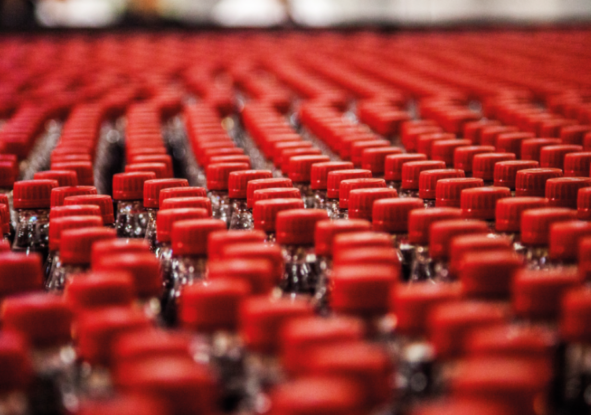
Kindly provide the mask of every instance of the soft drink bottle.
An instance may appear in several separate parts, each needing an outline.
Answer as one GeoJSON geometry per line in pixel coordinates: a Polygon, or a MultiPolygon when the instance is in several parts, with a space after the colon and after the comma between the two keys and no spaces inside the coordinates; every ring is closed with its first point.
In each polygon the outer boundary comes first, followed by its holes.
{"type": "Polygon", "coordinates": [[[476,253],[485,253],[489,251],[502,252],[508,251],[513,252],[512,240],[506,236],[492,236],[489,234],[477,234],[471,235],[457,236],[452,239],[450,243],[450,252],[449,271],[450,279],[455,281],[459,278],[459,274],[462,268],[463,260],[465,255],[476,253]]]}
{"type": "Polygon", "coordinates": [[[252,211],[247,207],[247,187],[249,182],[255,180],[272,179],[272,172],[264,170],[246,170],[233,172],[229,174],[228,185],[228,194],[231,206],[231,214],[229,224],[229,229],[252,229],[253,225],[252,211]]]}
{"type": "Polygon", "coordinates": [[[380,148],[371,148],[363,150],[362,156],[361,169],[371,170],[373,178],[385,178],[385,161],[388,156],[392,155],[401,154],[402,152],[401,148],[391,147],[382,147],[380,148]]]}
{"type": "Polygon", "coordinates": [[[286,178],[274,178],[270,179],[262,179],[252,180],[248,182],[247,189],[247,208],[251,210],[253,209],[255,200],[254,199],[254,193],[258,190],[266,189],[271,188],[293,188],[293,185],[290,179],[286,178]]]}
{"type": "Polygon", "coordinates": [[[115,210],[116,216],[116,227],[118,237],[129,238],[144,238],[148,223],[148,216],[147,211],[143,204],[144,194],[144,182],[155,179],[155,174],[148,172],[141,173],[121,173],[113,175],[113,199],[116,204],[115,210]]]}
{"type": "MultiPolygon", "coordinates": [[[[282,273],[278,276],[276,268],[270,260],[265,258],[248,259],[234,258],[208,262],[207,276],[208,280],[225,279],[232,279],[246,282],[250,288],[251,295],[270,295],[275,298],[282,296],[278,286],[282,273]]],[[[261,244],[261,248],[278,248],[280,254],[280,248],[273,245],[261,244]]],[[[235,245],[227,248],[231,250],[235,247],[241,245],[235,245]]],[[[282,265],[283,261],[281,256],[280,265],[282,265]]],[[[282,266],[281,271],[284,271],[282,266]]]]}

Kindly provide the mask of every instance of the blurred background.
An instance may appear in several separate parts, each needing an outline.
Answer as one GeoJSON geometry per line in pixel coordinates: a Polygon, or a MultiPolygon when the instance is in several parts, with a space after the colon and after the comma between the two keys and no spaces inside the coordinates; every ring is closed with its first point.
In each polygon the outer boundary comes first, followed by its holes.
{"type": "Polygon", "coordinates": [[[155,25],[243,27],[280,27],[291,26],[314,27],[349,26],[373,24],[386,26],[447,25],[462,23],[507,23],[532,24],[582,21],[591,19],[591,0],[0,0],[0,29],[8,30],[36,27],[87,27],[91,28],[134,25],[155,25]]]}

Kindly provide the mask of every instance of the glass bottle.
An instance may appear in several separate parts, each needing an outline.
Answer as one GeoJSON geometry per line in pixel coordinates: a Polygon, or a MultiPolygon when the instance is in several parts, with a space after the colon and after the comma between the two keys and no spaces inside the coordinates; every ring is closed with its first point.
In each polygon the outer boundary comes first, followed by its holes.
{"type": "MultiPolygon", "coordinates": [[[[299,209],[304,209],[304,204],[301,199],[289,198],[272,198],[274,199],[259,200],[255,202],[253,212],[253,221],[254,229],[266,232],[266,237],[265,242],[270,243],[276,243],[276,238],[277,216],[279,212],[286,210],[299,209]]],[[[257,190],[257,192],[269,193],[272,189],[257,190]]],[[[281,189],[282,193],[288,189],[281,189]]]]}
{"type": "Polygon", "coordinates": [[[245,170],[230,173],[228,181],[228,194],[231,206],[231,214],[229,224],[229,229],[252,229],[253,225],[252,210],[247,207],[247,187],[249,182],[255,180],[272,179],[272,172],[267,170],[245,170]]]}
{"type": "Polygon", "coordinates": [[[228,194],[228,182],[230,173],[236,171],[241,171],[250,169],[246,163],[220,163],[207,166],[207,181],[208,195],[211,199],[213,216],[214,218],[223,220],[229,225],[231,217],[231,206],[228,194]]]}

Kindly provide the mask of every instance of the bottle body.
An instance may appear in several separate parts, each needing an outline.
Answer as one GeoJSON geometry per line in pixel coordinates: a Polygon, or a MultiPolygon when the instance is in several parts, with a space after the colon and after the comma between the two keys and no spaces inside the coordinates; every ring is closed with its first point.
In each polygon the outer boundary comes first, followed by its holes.
{"type": "Polygon", "coordinates": [[[591,402],[589,402],[588,395],[591,388],[591,345],[582,343],[567,344],[562,347],[564,359],[564,374],[560,399],[563,403],[566,413],[576,413],[585,414],[591,412],[591,402]]]}
{"type": "Polygon", "coordinates": [[[293,183],[293,186],[299,190],[300,190],[301,196],[304,203],[304,208],[313,208],[316,200],[315,193],[311,188],[309,183],[293,183]]]}
{"type": "Polygon", "coordinates": [[[430,256],[428,246],[416,246],[412,251],[412,262],[409,280],[409,282],[413,282],[433,280],[435,275],[435,269],[433,261],[430,256]]]}
{"type": "Polygon", "coordinates": [[[317,266],[316,255],[312,246],[286,245],[282,247],[285,268],[284,275],[280,285],[283,292],[289,295],[297,295],[314,296],[318,282],[319,273],[317,266]]]}
{"type": "Polygon", "coordinates": [[[404,198],[418,198],[419,196],[419,190],[417,189],[400,189],[399,194],[398,192],[399,197],[404,198]]]}
{"type": "Polygon", "coordinates": [[[411,280],[411,274],[413,265],[413,261],[416,247],[409,242],[408,238],[408,234],[392,234],[393,245],[396,250],[398,258],[400,262],[401,268],[401,276],[403,280],[407,282],[411,280]]]}
{"type": "Polygon", "coordinates": [[[157,224],[156,220],[158,209],[151,209],[146,209],[147,217],[147,221],[146,230],[144,238],[149,244],[151,251],[155,252],[157,245],[157,224]]]}
{"type": "Polygon", "coordinates": [[[44,261],[48,254],[49,209],[20,209],[17,213],[17,224],[15,232],[15,237],[12,250],[19,252],[23,252],[27,253],[34,252],[41,254],[44,261]]]}
{"type": "Polygon", "coordinates": [[[52,273],[46,283],[46,289],[51,292],[61,293],[64,290],[67,279],[74,275],[83,273],[87,272],[90,268],[90,264],[64,264],[58,260],[52,273]]]}
{"type": "Polygon", "coordinates": [[[252,209],[249,209],[247,206],[246,200],[242,199],[231,199],[231,216],[229,224],[229,229],[234,230],[249,230],[253,229],[254,225],[252,209]]]}
{"type": "Polygon", "coordinates": [[[284,375],[281,366],[277,357],[258,353],[250,353],[246,355],[245,364],[245,371],[246,379],[245,383],[246,395],[244,402],[245,410],[254,413],[263,413],[269,408],[269,391],[276,385],[283,381],[284,375]]]}
{"type": "Polygon", "coordinates": [[[323,209],[328,211],[330,217],[330,213],[328,209],[328,204],[327,193],[326,189],[318,189],[314,191],[314,201],[313,208],[318,209],[323,209]]]}
{"type": "Polygon", "coordinates": [[[177,303],[183,287],[189,285],[205,280],[206,272],[206,257],[202,256],[177,256],[170,259],[170,280],[164,280],[165,288],[162,303],[162,312],[164,320],[168,325],[175,325],[177,318],[177,303]]]}
{"type": "Polygon", "coordinates": [[[216,219],[220,219],[226,222],[227,225],[229,225],[232,213],[232,206],[227,191],[212,190],[208,192],[208,197],[210,198],[212,206],[212,217],[216,219]]]}
{"type": "Polygon", "coordinates": [[[118,201],[116,210],[117,214],[116,222],[114,224],[117,231],[117,236],[121,238],[144,238],[148,227],[149,217],[147,210],[145,209],[141,200],[137,200],[135,201],[118,201]]]}
{"type": "Polygon", "coordinates": [[[329,218],[330,219],[335,220],[339,218],[340,213],[339,204],[339,200],[337,199],[327,199],[326,204],[325,210],[327,211],[329,218]]]}
{"type": "Polygon", "coordinates": [[[332,269],[332,258],[327,256],[319,256],[317,259],[318,280],[314,297],[314,304],[317,311],[322,315],[328,314],[329,290],[329,282],[332,269]]]}
{"type": "Polygon", "coordinates": [[[525,256],[526,264],[527,268],[535,270],[549,269],[550,267],[549,251],[547,246],[525,246],[525,256]]]}

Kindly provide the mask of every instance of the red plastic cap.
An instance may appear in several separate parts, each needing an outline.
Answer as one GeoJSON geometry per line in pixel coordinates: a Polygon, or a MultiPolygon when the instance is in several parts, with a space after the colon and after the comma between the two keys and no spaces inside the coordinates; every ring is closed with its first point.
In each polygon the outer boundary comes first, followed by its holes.
{"type": "Polygon", "coordinates": [[[437,126],[435,122],[431,120],[420,120],[422,125],[413,124],[408,122],[403,124],[401,131],[401,140],[403,145],[408,152],[415,152],[417,149],[417,140],[420,135],[443,132],[442,131],[441,127],[437,126]],[[430,125],[425,125],[426,122],[430,123],[430,125]]]}
{"type": "Polygon", "coordinates": [[[113,175],[113,200],[143,200],[144,196],[144,184],[146,181],[155,179],[156,175],[151,172],[138,172],[134,173],[121,173],[113,175]]]}
{"type": "Polygon", "coordinates": [[[519,317],[534,320],[548,320],[558,318],[560,311],[561,299],[564,293],[569,289],[580,285],[581,281],[576,270],[560,269],[555,270],[523,270],[518,272],[513,279],[512,294],[512,305],[514,313],[519,317]]]}
{"type": "MultiPolygon", "coordinates": [[[[241,281],[248,287],[251,295],[269,295],[280,281],[283,274],[283,268],[280,275],[276,275],[276,265],[268,259],[269,255],[265,257],[246,259],[240,259],[240,252],[236,258],[224,258],[220,260],[212,261],[208,262],[208,279],[212,280],[219,279],[229,279],[241,281]]],[[[283,258],[273,258],[276,264],[278,262],[283,266],[283,258]]],[[[243,245],[233,245],[237,247],[243,245]]]]}
{"type": "Polygon", "coordinates": [[[564,208],[552,208],[548,208],[530,209],[523,212],[521,218],[521,239],[524,244],[531,245],[548,245],[549,241],[549,235],[550,227],[553,223],[568,221],[576,219],[576,211],[564,208]]]}
{"type": "Polygon", "coordinates": [[[207,211],[208,217],[212,217],[212,209],[211,200],[207,197],[176,197],[174,198],[168,198],[164,200],[161,204],[161,210],[175,209],[182,208],[195,208],[204,209],[207,211]]]}
{"type": "Polygon", "coordinates": [[[539,165],[538,161],[516,160],[511,161],[496,162],[494,170],[494,185],[507,187],[514,191],[516,185],[516,176],[518,171],[537,168],[539,165]]]}
{"type": "Polygon", "coordinates": [[[150,326],[150,322],[148,318],[141,310],[130,307],[108,307],[84,313],[79,320],[77,329],[78,347],[78,351],[82,359],[92,364],[97,364],[109,367],[113,359],[113,347],[117,338],[123,334],[146,329],[150,326]]]}
{"type": "Polygon", "coordinates": [[[95,205],[100,207],[102,220],[104,225],[110,225],[114,223],[113,201],[109,195],[80,195],[78,196],[70,196],[64,199],[64,205],[95,205]]]}
{"type": "Polygon", "coordinates": [[[561,144],[562,141],[560,139],[552,138],[537,138],[533,139],[526,139],[521,142],[521,160],[531,160],[540,161],[540,153],[542,148],[546,146],[557,145],[561,144]]]}
{"type": "Polygon", "coordinates": [[[497,125],[499,126],[489,126],[484,128],[481,132],[481,138],[480,143],[483,145],[491,145],[497,147],[497,141],[498,137],[502,134],[514,132],[518,132],[518,128],[512,126],[497,125]]]}
{"type": "Polygon", "coordinates": [[[459,208],[461,205],[461,195],[463,190],[467,189],[483,187],[484,183],[482,179],[478,178],[458,178],[454,179],[442,179],[437,182],[436,189],[436,207],[454,207],[459,208]]]}
{"type": "Polygon", "coordinates": [[[409,215],[411,211],[418,209],[423,209],[424,205],[422,200],[418,198],[390,198],[375,201],[373,205],[373,216],[372,220],[373,230],[377,231],[386,232],[393,234],[404,234],[408,233],[409,215]]]}
{"type": "Polygon", "coordinates": [[[546,182],[550,179],[560,177],[562,177],[562,170],[554,168],[537,168],[533,169],[520,170],[516,173],[515,180],[515,192],[516,196],[545,197],[546,182]]]}
{"type": "Polygon", "coordinates": [[[321,209],[293,209],[280,212],[276,215],[276,239],[278,244],[285,245],[314,245],[314,234],[316,223],[322,220],[328,219],[328,215],[326,211],[321,209]]]}
{"type": "Polygon", "coordinates": [[[213,156],[209,158],[209,164],[228,163],[244,163],[248,164],[250,168],[252,164],[249,156],[242,154],[237,154],[233,155],[227,155],[213,156]]]}
{"type": "Polygon", "coordinates": [[[382,199],[398,198],[396,190],[388,188],[367,188],[365,189],[355,189],[350,191],[349,196],[349,218],[354,219],[365,219],[371,221],[372,219],[373,205],[375,201],[382,199]]]}
{"type": "MultiPolygon", "coordinates": [[[[277,215],[280,211],[295,209],[304,209],[304,202],[299,198],[282,198],[281,197],[264,200],[258,200],[254,202],[253,214],[254,228],[260,230],[267,232],[274,232],[276,228],[277,215]]],[[[272,192],[273,189],[265,189],[256,192],[258,197],[259,192],[264,193],[267,197],[269,192],[272,194],[280,193],[281,194],[276,196],[289,196],[285,191],[289,189],[282,189],[277,192],[272,192]]]]}
{"type": "Polygon", "coordinates": [[[431,150],[432,154],[431,156],[432,160],[437,160],[444,161],[449,168],[454,167],[454,155],[456,150],[463,147],[467,147],[472,145],[471,140],[459,139],[455,139],[451,140],[443,140],[433,143],[431,150]]]}
{"type": "Polygon", "coordinates": [[[402,167],[405,163],[410,162],[419,161],[423,161],[427,160],[427,156],[424,154],[395,154],[386,156],[384,164],[384,176],[385,180],[390,181],[402,181],[402,167]]]}
{"type": "Polygon", "coordinates": [[[209,234],[207,240],[207,251],[209,259],[212,260],[218,259],[223,257],[223,250],[230,245],[250,243],[261,243],[266,240],[266,236],[265,232],[256,230],[252,231],[236,230],[230,230],[228,231],[217,231],[209,234]]]}
{"type": "Polygon", "coordinates": [[[454,237],[465,235],[486,234],[489,232],[486,222],[477,220],[442,220],[431,224],[430,229],[429,252],[431,258],[435,260],[446,259],[450,258],[450,244],[454,237]]]}
{"type": "Polygon", "coordinates": [[[84,186],[94,186],[94,175],[92,163],[88,161],[70,161],[72,162],[67,162],[51,163],[51,170],[68,170],[76,172],[77,177],[79,185],[84,186]]]}
{"type": "Polygon", "coordinates": [[[46,171],[38,172],[34,174],[34,180],[57,180],[59,187],[70,186],[78,186],[78,181],[76,172],[67,170],[50,170],[46,171]]]}
{"type": "MultiPolygon", "coordinates": [[[[310,156],[323,156],[321,150],[316,148],[295,148],[293,149],[287,149],[281,152],[281,161],[280,168],[283,175],[288,176],[290,171],[290,162],[291,158],[295,157],[310,156]]],[[[321,162],[327,161],[325,158],[321,162]]]]}
{"type": "Polygon", "coordinates": [[[144,200],[143,198],[144,207],[149,208],[159,208],[159,197],[161,190],[169,188],[186,187],[190,186],[186,179],[155,179],[153,180],[148,180],[144,182],[144,200]]]}
{"type": "Polygon", "coordinates": [[[578,218],[582,220],[591,220],[591,188],[587,187],[578,189],[577,200],[578,218]]]}
{"type": "Polygon", "coordinates": [[[27,342],[19,333],[3,331],[0,334],[0,371],[3,375],[0,380],[0,391],[9,393],[16,390],[21,391],[28,387],[33,377],[32,363],[30,360],[30,353],[27,342]]]}
{"type": "Polygon", "coordinates": [[[560,131],[560,138],[564,144],[583,145],[583,139],[586,133],[591,132],[591,125],[568,125],[562,127],[560,131]]]}
{"type": "Polygon", "coordinates": [[[513,132],[511,133],[505,133],[501,134],[497,137],[496,144],[496,151],[504,153],[511,153],[515,154],[518,159],[521,157],[521,144],[524,140],[533,138],[536,136],[532,133],[522,132],[513,132]]]}
{"type": "Polygon", "coordinates": [[[362,161],[361,165],[362,169],[366,169],[371,171],[373,175],[378,177],[384,175],[385,169],[385,163],[386,157],[390,155],[401,154],[402,152],[401,148],[391,147],[384,147],[380,148],[373,148],[365,149],[362,154],[362,161]]]}
{"type": "Polygon", "coordinates": [[[577,208],[577,198],[579,189],[591,186],[591,178],[583,177],[562,177],[560,178],[553,178],[546,181],[546,198],[548,198],[548,205],[554,207],[564,207],[573,209],[577,208]]]}
{"type": "Polygon", "coordinates": [[[481,119],[481,120],[469,122],[464,125],[464,137],[470,140],[475,143],[480,143],[481,139],[481,133],[484,128],[491,126],[496,126],[500,125],[500,122],[496,120],[485,119],[481,119]]]}
{"type": "Polygon", "coordinates": [[[463,146],[455,149],[453,159],[454,160],[453,165],[455,169],[460,169],[466,172],[471,173],[473,164],[473,159],[477,154],[490,153],[495,152],[495,147],[491,146],[463,146]]]}
{"type": "Polygon", "coordinates": [[[450,274],[455,281],[462,267],[462,263],[464,255],[477,252],[478,253],[489,251],[507,251],[512,252],[512,240],[508,237],[492,237],[489,235],[480,235],[469,235],[454,237],[451,242],[450,249],[450,255],[449,270],[450,274]]]}
{"type": "Polygon", "coordinates": [[[119,272],[123,271],[129,273],[132,277],[134,284],[134,289],[137,296],[142,299],[148,299],[156,297],[160,295],[162,290],[162,279],[160,271],[160,264],[158,260],[152,253],[135,252],[133,253],[113,253],[112,255],[102,256],[93,265],[93,270],[97,271],[112,272],[119,272]]]}
{"type": "Polygon", "coordinates": [[[564,159],[567,153],[572,153],[579,152],[583,151],[583,147],[575,145],[551,145],[542,147],[540,151],[540,166],[544,168],[555,168],[564,169],[564,159]]]}
{"type": "Polygon", "coordinates": [[[433,284],[429,282],[421,282],[406,285],[398,284],[393,287],[390,294],[390,304],[391,310],[395,313],[397,321],[397,330],[406,335],[415,336],[426,336],[428,327],[428,317],[432,309],[438,305],[446,303],[460,300],[461,296],[461,286],[458,284],[433,284]]]}
{"type": "Polygon", "coordinates": [[[421,171],[445,169],[445,162],[441,161],[427,160],[425,161],[407,162],[402,166],[401,179],[402,177],[401,188],[407,190],[419,190],[419,179],[421,171]]]}
{"type": "Polygon", "coordinates": [[[272,179],[272,172],[265,170],[245,170],[243,171],[236,171],[229,174],[228,187],[229,197],[232,199],[247,199],[247,186],[250,181],[260,179],[272,179]]]}
{"type": "MultiPolygon", "coordinates": [[[[256,273],[250,271],[246,265],[251,266],[260,270],[267,268],[265,263],[271,264],[272,268],[272,277],[271,284],[277,284],[281,279],[284,272],[284,262],[281,248],[276,245],[272,245],[264,243],[251,243],[247,244],[235,244],[224,247],[223,252],[223,260],[210,262],[210,273],[212,264],[214,263],[225,272],[237,272],[238,269],[241,276],[245,271],[249,276],[256,273]],[[235,266],[234,263],[241,263],[235,266]]],[[[256,294],[262,294],[268,292],[267,289],[272,287],[263,286],[267,279],[266,275],[262,278],[254,274],[251,284],[252,292],[256,294]],[[257,285],[260,280],[261,286],[257,285]]]]}
{"type": "Polygon", "coordinates": [[[101,261],[101,258],[111,255],[134,253],[150,253],[150,246],[148,242],[142,239],[128,239],[118,238],[114,240],[112,239],[97,242],[92,245],[91,254],[91,264],[94,265],[101,261]]]}
{"type": "Polygon", "coordinates": [[[482,153],[474,156],[473,161],[472,172],[474,177],[480,178],[486,181],[493,181],[494,177],[494,172],[496,163],[504,161],[515,160],[516,158],[515,154],[511,153],[482,153]]]}
{"type": "Polygon", "coordinates": [[[392,144],[388,140],[380,139],[365,141],[360,141],[354,142],[351,146],[351,160],[356,167],[361,167],[362,161],[362,156],[364,151],[371,148],[388,147],[392,144]]]}
{"type": "Polygon", "coordinates": [[[430,230],[431,224],[442,220],[459,219],[461,216],[461,210],[454,208],[433,208],[431,209],[416,209],[409,212],[408,219],[409,241],[412,244],[421,245],[423,246],[428,245],[430,237],[430,230]]]}
{"type": "Polygon", "coordinates": [[[93,272],[89,273],[82,278],[75,278],[67,280],[64,293],[64,298],[69,305],[77,312],[114,306],[131,306],[135,296],[135,292],[133,282],[131,275],[123,271],[119,272],[93,272]]]}
{"type": "MultiPolygon", "coordinates": [[[[0,160],[0,188],[8,189],[12,189],[15,181],[18,177],[17,168],[15,170],[15,162],[10,161],[6,161],[0,160]]],[[[34,179],[52,179],[54,178],[43,177],[37,178],[39,177],[34,177],[34,179]]]]}
{"type": "Polygon", "coordinates": [[[72,310],[62,298],[48,293],[31,293],[5,299],[2,304],[2,314],[3,330],[16,331],[23,335],[34,347],[41,348],[66,345],[72,340],[71,335],[73,316],[72,310]]]}
{"type": "Polygon", "coordinates": [[[317,163],[325,163],[330,161],[330,158],[328,156],[318,155],[303,155],[301,156],[295,156],[290,158],[289,163],[289,177],[293,182],[304,183],[309,183],[311,179],[311,170],[313,165],[317,163]]]}
{"type": "Polygon", "coordinates": [[[361,321],[353,318],[337,316],[326,318],[317,316],[295,319],[286,324],[281,331],[281,351],[282,363],[289,374],[296,375],[305,373],[310,370],[308,366],[310,354],[317,348],[332,345],[336,345],[356,341],[362,341],[365,334],[365,328],[361,321]]]}
{"type": "Polygon", "coordinates": [[[64,217],[77,216],[101,216],[101,211],[99,206],[95,205],[71,205],[67,206],[60,206],[52,208],[50,212],[51,221],[52,220],[64,217]]]}
{"type": "Polygon", "coordinates": [[[295,188],[268,188],[264,189],[260,189],[255,191],[251,199],[253,207],[257,205],[255,204],[260,201],[264,201],[274,199],[301,199],[301,193],[299,189],[295,188]]]}
{"type": "Polygon", "coordinates": [[[81,265],[90,264],[91,260],[91,248],[94,243],[103,240],[116,239],[116,230],[102,227],[84,227],[86,228],[64,230],[61,234],[60,251],[60,258],[63,264],[81,265]]]}
{"type": "Polygon", "coordinates": [[[371,228],[371,224],[364,220],[352,219],[350,220],[324,220],[316,223],[315,234],[315,250],[317,255],[322,256],[331,257],[333,250],[333,241],[336,236],[342,234],[354,232],[369,231],[371,228]]]}
{"type": "Polygon", "coordinates": [[[100,415],[104,414],[119,415],[125,415],[131,413],[140,413],[144,415],[162,415],[166,410],[163,404],[155,398],[140,395],[128,394],[124,394],[104,400],[95,400],[83,402],[80,407],[78,413],[81,415],[100,415]]]}
{"type": "Polygon", "coordinates": [[[165,209],[167,210],[159,209],[157,216],[157,241],[160,243],[166,243],[171,241],[171,234],[174,223],[178,221],[194,219],[203,219],[208,217],[209,213],[206,209],[196,208],[179,208],[175,209],[165,209]]]}
{"type": "Polygon", "coordinates": [[[352,179],[344,180],[340,182],[339,198],[339,209],[349,209],[349,199],[351,191],[358,189],[381,188],[387,188],[386,183],[384,179],[372,178],[364,178],[360,179],[352,179]]]}
{"type": "Polygon", "coordinates": [[[19,181],[14,183],[13,194],[13,205],[14,209],[48,209],[52,206],[51,202],[53,189],[58,187],[58,182],[54,180],[28,180],[26,181],[19,181]]]}
{"type": "Polygon", "coordinates": [[[157,163],[154,162],[150,163],[137,163],[129,164],[125,166],[125,173],[138,172],[150,172],[154,173],[157,179],[166,178],[170,178],[169,173],[169,169],[166,164],[162,163],[157,163]]]}
{"type": "Polygon", "coordinates": [[[570,343],[578,343],[587,344],[591,343],[591,327],[589,324],[591,317],[591,288],[586,285],[568,291],[563,295],[561,303],[561,309],[560,332],[561,338],[570,343]]]}
{"type": "MultiPolygon", "coordinates": [[[[97,195],[97,191],[96,187],[92,186],[72,186],[68,187],[58,187],[54,188],[51,192],[51,201],[50,203],[52,208],[65,205],[65,199],[69,197],[76,196],[93,195],[97,195]]],[[[93,203],[91,204],[98,205],[97,203],[93,203]]]]}
{"type": "Polygon", "coordinates": [[[450,302],[434,307],[429,316],[428,320],[430,339],[436,351],[437,357],[441,359],[447,359],[460,357],[465,353],[466,340],[474,330],[498,325],[506,322],[509,312],[508,308],[497,303],[489,302],[461,301],[463,302],[450,302]]]}
{"type": "Polygon", "coordinates": [[[484,299],[509,298],[511,290],[511,284],[515,274],[524,264],[523,259],[509,248],[504,247],[504,249],[491,251],[477,252],[471,252],[463,255],[460,266],[458,275],[462,285],[463,292],[467,297],[484,299]]]}
{"type": "Polygon", "coordinates": [[[159,197],[159,206],[162,210],[164,208],[163,203],[166,199],[173,198],[199,197],[207,197],[207,192],[204,188],[200,187],[172,187],[160,190],[159,197]]]}
{"type": "Polygon", "coordinates": [[[235,331],[238,325],[238,316],[240,302],[248,297],[250,290],[249,285],[245,282],[234,279],[214,278],[206,284],[197,284],[185,287],[182,293],[179,306],[179,320],[184,328],[201,332],[213,332],[221,330],[235,331]]]}
{"type": "Polygon", "coordinates": [[[432,148],[435,142],[440,141],[449,141],[457,139],[454,134],[440,132],[438,133],[433,133],[421,135],[417,136],[417,152],[420,153],[425,154],[428,158],[432,158],[432,148]]]}
{"type": "Polygon", "coordinates": [[[476,414],[481,415],[508,415],[507,408],[498,402],[471,400],[464,400],[460,399],[452,400],[445,398],[444,399],[436,400],[432,402],[418,406],[412,411],[413,415],[472,415],[476,414]]]}
{"type": "Polygon", "coordinates": [[[492,186],[488,187],[482,187],[462,190],[461,195],[461,201],[462,217],[471,219],[494,220],[495,218],[495,214],[496,204],[498,200],[511,197],[511,190],[507,187],[501,187],[492,186]]]}
{"type": "Polygon", "coordinates": [[[66,230],[77,229],[92,227],[99,227],[103,225],[103,221],[99,214],[95,216],[68,216],[60,218],[51,218],[49,232],[49,251],[56,251],[60,249],[62,232],[66,230]]]}
{"type": "MultiPolygon", "coordinates": [[[[9,235],[10,233],[10,222],[11,222],[9,206],[8,204],[0,203],[0,222],[1,232],[5,235],[9,235]]],[[[7,249],[10,250],[10,248],[7,249]]]]}
{"type": "Polygon", "coordinates": [[[333,171],[344,170],[349,170],[354,168],[353,163],[344,161],[334,161],[330,162],[316,163],[312,165],[310,173],[310,185],[311,189],[316,190],[326,190],[327,186],[328,174],[333,171]]]}
{"type": "Polygon", "coordinates": [[[564,158],[564,177],[589,177],[591,164],[591,152],[575,152],[566,154],[564,158]]]}
{"type": "Polygon", "coordinates": [[[419,176],[419,197],[423,199],[436,199],[436,185],[439,180],[451,178],[464,178],[465,174],[463,170],[449,169],[442,169],[440,170],[429,170],[422,172],[419,176]]]}
{"type": "Polygon", "coordinates": [[[554,223],[550,226],[549,251],[550,258],[568,262],[576,262],[579,247],[579,243],[581,239],[587,236],[591,236],[591,222],[574,221],[554,223]]]}
{"type": "Polygon", "coordinates": [[[277,352],[280,346],[280,333],[285,324],[292,319],[300,317],[308,317],[314,314],[313,308],[308,302],[301,300],[294,300],[285,298],[279,299],[272,299],[267,296],[258,296],[245,299],[241,304],[239,313],[241,333],[245,343],[249,349],[255,351],[267,354],[277,352]]]}
{"type": "Polygon", "coordinates": [[[358,231],[356,232],[347,232],[349,233],[335,235],[333,239],[333,257],[342,256],[339,251],[350,251],[365,248],[389,248],[393,247],[391,235],[382,232],[364,231],[358,231]]]}
{"type": "Polygon", "coordinates": [[[156,163],[160,163],[165,164],[167,170],[164,177],[173,177],[173,166],[172,157],[168,155],[160,154],[161,155],[155,154],[151,155],[136,155],[132,157],[129,161],[130,164],[139,164],[156,163]]]}
{"type": "Polygon", "coordinates": [[[207,184],[208,190],[228,190],[229,173],[249,169],[249,165],[245,163],[220,163],[218,164],[211,164],[207,166],[207,184]]]}
{"type": "Polygon", "coordinates": [[[334,266],[357,265],[365,265],[369,264],[374,265],[383,265],[391,267],[398,274],[400,270],[400,260],[396,250],[392,247],[369,247],[371,248],[366,248],[338,250],[335,251],[334,260],[334,266]]]}
{"type": "Polygon", "coordinates": [[[498,201],[496,205],[495,222],[497,231],[501,232],[516,233],[520,233],[521,223],[521,216],[524,211],[530,209],[542,208],[547,207],[547,199],[536,197],[515,197],[513,198],[506,198],[498,201]]]}
{"type": "MultiPolygon", "coordinates": [[[[372,173],[368,170],[353,169],[351,170],[341,170],[333,171],[328,174],[327,181],[327,198],[332,199],[340,199],[340,185],[342,181],[356,179],[368,179],[372,177],[372,173]]],[[[375,180],[380,180],[378,179],[372,179],[375,180]]]]}
{"type": "Polygon", "coordinates": [[[293,184],[291,180],[286,178],[271,178],[267,179],[262,179],[252,180],[248,181],[246,193],[247,205],[248,208],[253,208],[254,204],[254,193],[258,190],[272,188],[293,188],[293,184]]]}
{"type": "Polygon", "coordinates": [[[190,217],[184,217],[172,222],[171,237],[173,251],[175,256],[184,256],[189,255],[206,256],[207,252],[207,241],[210,233],[226,229],[226,225],[224,221],[216,219],[209,219],[190,217]]]}

